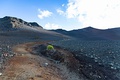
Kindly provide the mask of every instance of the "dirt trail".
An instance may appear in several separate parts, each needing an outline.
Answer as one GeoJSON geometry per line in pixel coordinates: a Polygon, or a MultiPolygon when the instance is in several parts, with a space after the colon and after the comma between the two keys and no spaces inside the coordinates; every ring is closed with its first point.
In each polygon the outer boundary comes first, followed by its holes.
{"type": "MultiPolygon", "coordinates": [[[[16,54],[15,56],[8,60],[6,64],[5,69],[2,76],[0,76],[0,80],[82,80],[84,79],[79,79],[79,77],[75,74],[74,73],[69,71],[65,65],[61,64],[57,64],[42,56],[39,56],[31,54],[30,53],[28,48],[33,45],[38,43],[31,43],[27,44],[24,44],[18,45],[13,48],[13,50],[16,54]],[[48,65],[45,65],[45,63],[48,63],[48,65]]],[[[39,44],[41,44],[40,42],[39,44]]]]}

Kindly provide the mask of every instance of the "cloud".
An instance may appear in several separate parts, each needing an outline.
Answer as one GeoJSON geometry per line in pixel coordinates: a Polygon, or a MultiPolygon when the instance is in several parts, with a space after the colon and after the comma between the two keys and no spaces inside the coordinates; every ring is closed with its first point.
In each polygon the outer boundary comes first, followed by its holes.
{"type": "Polygon", "coordinates": [[[59,13],[61,15],[65,15],[65,12],[60,9],[55,10],[58,12],[56,13],[59,13]]]}
{"type": "Polygon", "coordinates": [[[40,14],[37,16],[41,19],[43,19],[43,18],[51,16],[53,13],[47,10],[43,10],[43,11],[39,9],[38,10],[40,14]]]}
{"type": "Polygon", "coordinates": [[[83,27],[92,26],[98,28],[100,28],[105,29],[109,27],[109,28],[112,27],[120,27],[120,21],[119,23],[120,19],[120,0],[68,0],[67,8],[66,11],[64,11],[58,10],[57,12],[61,14],[63,14],[65,12],[66,17],[69,18],[73,18],[77,19],[81,24],[82,22],[83,27]]]}
{"type": "Polygon", "coordinates": [[[56,24],[52,24],[48,23],[46,24],[45,25],[45,29],[60,29],[62,27],[56,24]]]}
{"type": "Polygon", "coordinates": [[[66,6],[64,5],[66,4],[62,4],[62,7],[66,6]]]}

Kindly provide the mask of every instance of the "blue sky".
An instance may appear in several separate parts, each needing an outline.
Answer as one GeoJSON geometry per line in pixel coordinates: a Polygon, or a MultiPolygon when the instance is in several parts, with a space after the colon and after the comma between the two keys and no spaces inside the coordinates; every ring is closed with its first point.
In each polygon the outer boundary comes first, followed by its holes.
{"type": "Polygon", "coordinates": [[[116,27],[120,27],[120,0],[0,0],[0,18],[1,18],[5,16],[10,16],[17,17],[29,22],[36,22],[42,26],[46,29],[56,29],[60,28],[68,30],[77,29],[79,29],[90,26],[101,29],[104,29],[116,27]]]}

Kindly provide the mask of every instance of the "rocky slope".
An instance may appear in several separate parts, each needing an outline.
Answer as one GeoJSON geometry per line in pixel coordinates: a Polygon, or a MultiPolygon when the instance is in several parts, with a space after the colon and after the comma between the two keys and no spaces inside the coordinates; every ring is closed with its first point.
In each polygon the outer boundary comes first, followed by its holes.
{"type": "Polygon", "coordinates": [[[26,26],[33,27],[37,27],[42,28],[40,25],[35,22],[27,22],[21,19],[15,17],[11,17],[7,16],[3,18],[0,18],[0,30],[3,31],[8,31],[15,30],[22,27],[26,26]]]}
{"type": "Polygon", "coordinates": [[[57,40],[68,38],[70,37],[67,36],[56,32],[50,31],[48,31],[42,28],[42,26],[41,26],[35,22],[27,22],[21,19],[15,17],[11,17],[7,16],[6,17],[0,18],[0,36],[8,36],[6,37],[11,36],[17,37],[21,38],[19,37],[30,39],[45,39],[43,40],[50,38],[48,39],[57,40]]]}

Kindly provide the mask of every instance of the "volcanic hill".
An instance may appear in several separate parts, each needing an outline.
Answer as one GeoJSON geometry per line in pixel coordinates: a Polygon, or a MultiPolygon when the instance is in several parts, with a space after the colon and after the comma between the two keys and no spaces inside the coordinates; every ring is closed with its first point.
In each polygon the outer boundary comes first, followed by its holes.
{"type": "Polygon", "coordinates": [[[35,22],[27,22],[21,19],[15,17],[5,16],[7,17],[0,18],[0,35],[3,36],[1,35],[8,36],[14,36],[19,37],[17,36],[21,37],[20,36],[25,38],[29,38],[30,40],[30,38],[34,39],[32,38],[36,39],[40,38],[41,39],[45,39],[49,38],[50,39],[57,40],[61,39],[68,38],[68,36],[62,35],[62,34],[51,31],[46,31],[48,30],[42,29],[44,28],[35,22]]]}
{"type": "Polygon", "coordinates": [[[119,27],[117,28],[106,29],[104,30],[98,29],[91,27],[86,27],[86,28],[74,30],[68,31],[62,29],[52,30],[50,31],[53,31],[66,35],[76,38],[83,40],[120,40],[120,28],[119,27]]]}

